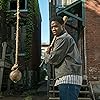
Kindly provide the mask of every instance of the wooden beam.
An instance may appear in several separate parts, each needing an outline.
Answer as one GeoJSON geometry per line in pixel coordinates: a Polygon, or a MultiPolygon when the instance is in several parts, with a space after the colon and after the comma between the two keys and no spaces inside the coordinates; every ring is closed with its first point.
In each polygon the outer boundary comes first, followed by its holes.
{"type": "Polygon", "coordinates": [[[65,13],[65,14],[70,16],[78,20],[83,22],[83,19],[77,16],[76,16],[73,14],[67,11],[62,12],[65,13]]]}
{"type": "Polygon", "coordinates": [[[79,5],[77,4],[81,3],[81,0],[79,0],[77,1],[71,5],[57,12],[57,16],[58,15],[65,11],[71,9],[69,8],[74,8],[72,7],[79,5]]]}

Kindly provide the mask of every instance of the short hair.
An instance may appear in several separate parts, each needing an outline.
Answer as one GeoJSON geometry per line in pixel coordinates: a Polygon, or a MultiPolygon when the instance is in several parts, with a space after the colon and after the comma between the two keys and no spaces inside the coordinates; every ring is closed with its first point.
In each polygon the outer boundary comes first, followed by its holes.
{"type": "Polygon", "coordinates": [[[52,17],[50,21],[50,22],[55,21],[59,22],[61,25],[64,24],[63,18],[59,16],[55,16],[57,17],[52,17]]]}

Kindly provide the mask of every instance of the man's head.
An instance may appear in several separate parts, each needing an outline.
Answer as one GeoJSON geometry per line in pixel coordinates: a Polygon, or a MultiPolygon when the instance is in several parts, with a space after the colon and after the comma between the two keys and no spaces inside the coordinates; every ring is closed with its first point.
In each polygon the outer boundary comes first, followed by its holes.
{"type": "Polygon", "coordinates": [[[64,26],[64,22],[62,18],[62,17],[57,16],[57,17],[52,18],[51,21],[51,28],[53,35],[57,36],[61,35],[60,34],[64,29],[63,24],[64,26]]]}

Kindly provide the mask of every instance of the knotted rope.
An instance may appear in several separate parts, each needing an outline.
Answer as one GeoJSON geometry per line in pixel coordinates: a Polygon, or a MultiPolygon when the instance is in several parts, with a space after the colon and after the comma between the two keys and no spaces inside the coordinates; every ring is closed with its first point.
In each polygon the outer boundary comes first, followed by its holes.
{"type": "Polygon", "coordinates": [[[15,58],[15,63],[13,67],[11,68],[12,72],[10,74],[10,78],[13,82],[17,83],[16,82],[20,80],[22,75],[20,71],[18,69],[18,51],[19,37],[19,12],[20,14],[19,7],[19,0],[17,0],[17,19],[16,32],[16,49],[15,53],[16,51],[15,58]]]}

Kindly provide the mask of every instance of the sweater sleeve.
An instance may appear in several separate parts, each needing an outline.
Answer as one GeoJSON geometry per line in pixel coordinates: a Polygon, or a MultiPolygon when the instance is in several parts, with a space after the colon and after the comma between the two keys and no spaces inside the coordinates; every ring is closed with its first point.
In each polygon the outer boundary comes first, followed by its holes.
{"type": "Polygon", "coordinates": [[[64,58],[65,57],[68,50],[68,43],[66,38],[58,38],[55,43],[54,46],[53,50],[51,51],[49,55],[47,54],[46,53],[46,58],[45,58],[47,63],[48,63],[56,65],[60,63],[64,58]]]}

